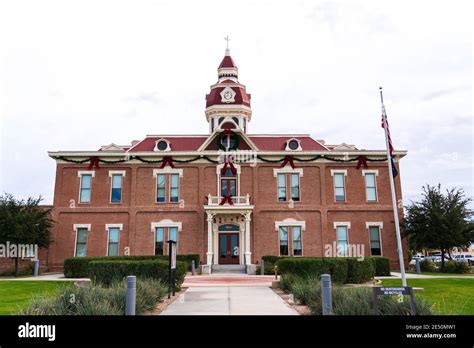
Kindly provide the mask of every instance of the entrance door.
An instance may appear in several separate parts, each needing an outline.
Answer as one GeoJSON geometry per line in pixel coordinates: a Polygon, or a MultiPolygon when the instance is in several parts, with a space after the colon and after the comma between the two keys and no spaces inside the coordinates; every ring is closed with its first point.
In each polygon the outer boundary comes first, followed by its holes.
{"type": "Polygon", "coordinates": [[[239,233],[219,233],[219,264],[239,264],[239,257],[240,253],[239,246],[239,233]]]}

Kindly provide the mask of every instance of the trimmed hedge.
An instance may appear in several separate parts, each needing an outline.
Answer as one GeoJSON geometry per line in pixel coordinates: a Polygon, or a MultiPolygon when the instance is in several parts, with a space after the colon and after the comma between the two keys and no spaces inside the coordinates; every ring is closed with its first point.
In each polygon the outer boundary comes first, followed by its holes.
{"type": "Polygon", "coordinates": [[[390,276],[391,274],[391,268],[390,259],[386,257],[383,257],[375,256],[371,258],[374,263],[375,271],[375,276],[390,276]]]}
{"type": "Polygon", "coordinates": [[[357,284],[366,282],[372,279],[375,275],[375,267],[374,263],[371,258],[364,258],[362,261],[357,258],[346,258],[347,264],[347,283],[357,284]]]}
{"type": "Polygon", "coordinates": [[[363,283],[369,281],[375,276],[376,264],[379,265],[380,272],[386,272],[386,260],[380,261],[370,257],[365,257],[362,261],[355,258],[335,258],[299,257],[297,258],[290,258],[278,259],[277,264],[280,274],[285,275],[291,274],[291,275],[302,278],[315,277],[319,278],[322,274],[330,274],[333,282],[338,283],[363,283]]]}
{"type": "MultiPolygon", "coordinates": [[[[142,279],[156,279],[161,281],[166,284],[169,284],[169,273],[168,262],[164,260],[109,260],[107,261],[91,261],[88,266],[88,270],[92,283],[108,286],[121,281],[128,275],[134,275],[142,279]]],[[[187,266],[185,262],[181,261],[177,261],[176,270],[176,286],[179,289],[184,280],[186,274],[187,266]]]]}
{"type": "MultiPolygon", "coordinates": [[[[88,257],[77,257],[69,258],[64,260],[64,273],[66,278],[89,278],[88,269],[89,263],[93,261],[129,261],[133,260],[137,261],[142,260],[162,260],[167,261],[169,256],[163,255],[139,255],[135,256],[110,256],[88,257]]],[[[187,270],[191,271],[191,263],[194,258],[196,267],[198,267],[200,260],[200,254],[188,254],[186,255],[177,255],[177,261],[182,261],[186,262],[187,270]]]]}

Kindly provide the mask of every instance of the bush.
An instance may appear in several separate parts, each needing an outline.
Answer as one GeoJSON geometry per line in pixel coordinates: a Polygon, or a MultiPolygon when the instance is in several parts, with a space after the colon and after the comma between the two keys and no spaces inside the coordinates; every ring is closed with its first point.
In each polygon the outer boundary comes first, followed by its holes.
{"type": "Polygon", "coordinates": [[[434,262],[433,261],[424,259],[420,263],[420,270],[423,272],[436,272],[437,270],[437,268],[434,262]]]}
{"type": "Polygon", "coordinates": [[[375,276],[390,276],[391,274],[391,266],[390,259],[385,257],[376,256],[369,258],[374,262],[375,272],[375,276]]]}
{"type": "Polygon", "coordinates": [[[445,267],[440,269],[440,271],[444,273],[461,273],[459,274],[466,273],[470,273],[470,268],[467,262],[459,262],[452,260],[445,262],[445,267]]]}
{"type": "Polygon", "coordinates": [[[291,287],[291,292],[294,296],[294,298],[304,305],[315,302],[321,302],[321,287],[319,279],[310,275],[309,277],[305,278],[297,278],[292,282],[291,287]]]}
{"type": "MultiPolygon", "coordinates": [[[[31,300],[27,308],[21,311],[20,314],[25,315],[124,315],[125,311],[126,286],[124,281],[113,284],[111,287],[105,288],[98,286],[93,286],[89,288],[80,288],[68,286],[63,287],[60,291],[59,296],[43,298],[37,297],[31,300]]],[[[136,313],[141,314],[147,310],[153,308],[158,302],[167,293],[167,286],[161,282],[151,279],[137,281],[136,304],[136,313]]]]}
{"type": "MultiPolygon", "coordinates": [[[[279,256],[267,255],[262,257],[262,258],[264,262],[264,274],[267,275],[274,275],[275,273],[275,268],[277,261],[281,259],[288,258],[288,256],[279,256]]],[[[280,274],[279,270],[277,268],[277,274],[280,274]]],[[[258,267],[258,271],[260,271],[260,267],[258,267]]],[[[260,272],[256,273],[260,275],[260,272]]]]}
{"type": "MultiPolygon", "coordinates": [[[[64,260],[64,273],[67,278],[89,278],[88,269],[89,263],[93,261],[116,261],[125,260],[123,261],[132,260],[162,260],[167,261],[169,256],[163,255],[139,255],[135,256],[110,256],[88,257],[77,257],[69,258],[64,260]]],[[[199,254],[188,254],[186,255],[177,255],[177,261],[182,261],[186,262],[188,271],[191,271],[191,263],[194,258],[196,267],[199,265],[200,259],[199,254]]]]}
{"type": "MultiPolygon", "coordinates": [[[[111,286],[113,283],[121,281],[128,275],[134,275],[141,279],[145,279],[150,278],[160,280],[165,283],[168,284],[169,273],[168,262],[164,260],[118,260],[116,261],[93,261],[89,263],[88,272],[90,276],[92,283],[97,284],[102,284],[105,286],[111,286]]],[[[185,278],[187,266],[185,262],[181,261],[177,261],[176,276],[176,286],[178,290],[185,278]]]]}
{"type": "Polygon", "coordinates": [[[374,278],[375,273],[375,269],[374,262],[369,258],[365,258],[361,260],[354,258],[346,258],[347,262],[347,283],[355,284],[364,283],[374,278]]]}

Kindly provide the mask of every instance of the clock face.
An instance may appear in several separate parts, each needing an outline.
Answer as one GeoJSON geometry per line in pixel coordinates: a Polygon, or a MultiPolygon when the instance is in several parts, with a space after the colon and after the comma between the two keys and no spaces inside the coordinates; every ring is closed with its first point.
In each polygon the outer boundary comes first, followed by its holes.
{"type": "Polygon", "coordinates": [[[224,94],[224,99],[228,100],[232,99],[232,93],[230,91],[226,91],[224,94]]]}
{"type": "Polygon", "coordinates": [[[234,100],[236,93],[231,88],[227,87],[221,92],[221,94],[222,102],[227,103],[231,103],[235,101],[235,98],[234,100]]]}

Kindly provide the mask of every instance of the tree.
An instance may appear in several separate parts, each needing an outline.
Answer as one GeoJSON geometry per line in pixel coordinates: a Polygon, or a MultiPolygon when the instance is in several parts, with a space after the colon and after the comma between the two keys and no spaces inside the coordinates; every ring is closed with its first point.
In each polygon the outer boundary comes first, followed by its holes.
{"type": "Polygon", "coordinates": [[[467,208],[472,199],[465,197],[464,192],[460,189],[456,189],[446,190],[446,194],[441,193],[441,186],[439,183],[437,187],[428,185],[423,187],[422,201],[413,203],[406,207],[406,216],[404,220],[404,233],[407,238],[410,245],[416,250],[423,248],[438,249],[441,251],[441,267],[444,268],[445,262],[445,253],[450,254],[450,250],[455,247],[459,247],[463,248],[468,247],[474,239],[474,224],[472,220],[473,211],[467,208]]]}
{"type": "MultiPolygon", "coordinates": [[[[35,244],[39,248],[44,247],[48,247],[52,241],[50,232],[53,222],[51,219],[51,209],[39,206],[39,204],[42,200],[41,196],[37,198],[29,198],[25,201],[16,199],[10,194],[6,194],[0,197],[0,244],[19,245],[35,244]]],[[[18,276],[18,265],[20,256],[17,252],[15,259],[15,276],[18,276]]]]}

